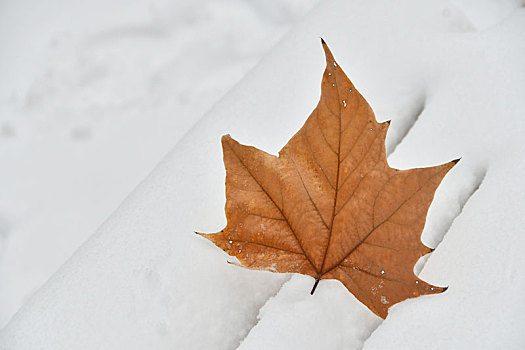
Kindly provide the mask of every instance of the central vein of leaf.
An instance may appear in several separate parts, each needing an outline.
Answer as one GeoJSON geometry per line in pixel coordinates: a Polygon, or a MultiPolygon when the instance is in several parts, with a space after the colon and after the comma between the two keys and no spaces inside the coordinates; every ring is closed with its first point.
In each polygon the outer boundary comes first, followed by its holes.
{"type": "Polygon", "coordinates": [[[337,93],[337,99],[339,108],[338,119],[338,138],[337,157],[337,161],[336,180],[334,197],[333,208],[331,216],[331,221],[329,226],[329,230],[327,242],[323,257],[322,263],[318,273],[317,280],[324,274],[323,270],[326,262],[326,259],[331,240],[334,224],[336,213],[336,209],[339,189],[339,185],[341,156],[341,133],[342,127],[341,106],[338,83],[337,80],[337,72],[335,71],[333,75],[335,80],[335,86],[337,93]]]}

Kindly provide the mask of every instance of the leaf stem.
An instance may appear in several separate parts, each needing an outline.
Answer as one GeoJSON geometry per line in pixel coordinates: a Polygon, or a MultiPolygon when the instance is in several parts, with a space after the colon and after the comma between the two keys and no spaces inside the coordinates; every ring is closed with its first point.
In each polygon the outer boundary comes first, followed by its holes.
{"type": "Polygon", "coordinates": [[[315,291],[320,280],[319,276],[318,276],[315,281],[314,285],[310,293],[312,295],[313,295],[315,291]]]}

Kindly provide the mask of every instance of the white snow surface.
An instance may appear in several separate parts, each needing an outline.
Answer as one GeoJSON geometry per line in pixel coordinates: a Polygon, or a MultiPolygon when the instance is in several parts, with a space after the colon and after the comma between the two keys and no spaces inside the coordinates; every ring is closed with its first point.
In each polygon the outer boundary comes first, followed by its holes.
{"type": "Polygon", "coordinates": [[[11,349],[117,349],[234,349],[240,345],[240,349],[466,349],[521,349],[525,319],[524,232],[525,172],[525,100],[521,89],[525,84],[525,11],[518,2],[492,1],[357,1],[335,0],[322,2],[184,136],[174,148],[107,221],[42,288],[37,291],[0,334],[0,347],[11,349]],[[317,103],[324,62],[318,36],[326,39],[339,63],[367,99],[381,121],[392,119],[387,144],[390,165],[401,169],[436,165],[462,156],[460,163],[446,176],[429,211],[422,242],[437,249],[415,267],[422,278],[432,284],[450,286],[446,293],[407,300],[393,307],[384,322],[365,308],[336,281],[321,281],[314,296],[309,296],[313,278],[251,271],[227,263],[228,256],[192,231],[213,232],[224,227],[224,175],[219,137],[227,132],[242,142],[275,154],[294,134],[317,103]]]}
{"type": "Polygon", "coordinates": [[[161,159],[173,144],[232,86],[240,79],[317,0],[281,0],[269,2],[262,0],[224,0],[146,1],[131,0],[50,1],[11,0],[0,2],[0,202],[0,329],[29,296],[47,280],[96,229],[161,159]]]}

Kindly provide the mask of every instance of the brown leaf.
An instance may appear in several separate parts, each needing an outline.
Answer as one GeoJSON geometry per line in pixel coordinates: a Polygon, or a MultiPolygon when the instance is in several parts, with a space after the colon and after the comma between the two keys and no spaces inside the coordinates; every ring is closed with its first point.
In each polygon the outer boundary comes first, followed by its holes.
{"type": "Polygon", "coordinates": [[[420,242],[427,212],[435,191],[446,173],[456,164],[457,160],[435,167],[401,170],[390,168],[387,163],[385,151],[385,138],[390,122],[378,123],[370,107],[336,62],[326,44],[322,41],[327,64],[322,80],[321,98],[317,106],[303,126],[279,153],[279,158],[256,148],[239,144],[228,135],[222,137],[222,141],[226,171],[226,205],[227,227],[219,233],[202,235],[239,260],[245,267],[283,273],[292,272],[310,275],[316,279],[312,295],[320,279],[337,279],[374,313],[383,318],[387,316],[389,307],[408,298],[443,292],[446,288],[433,286],[417,278],[412,270],[418,259],[432,250],[420,242]]]}

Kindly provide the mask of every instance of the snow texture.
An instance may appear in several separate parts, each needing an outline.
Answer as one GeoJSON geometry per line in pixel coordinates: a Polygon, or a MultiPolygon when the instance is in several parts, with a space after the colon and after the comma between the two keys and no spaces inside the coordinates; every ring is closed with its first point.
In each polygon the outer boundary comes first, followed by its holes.
{"type": "Polygon", "coordinates": [[[272,47],[297,18],[301,17],[317,0],[240,1],[236,0],[166,1],[91,0],[86,2],[53,0],[47,1],[13,0],[0,3],[0,165],[0,329],[29,296],[48,279],[115,209],[129,193],[151,170],[192,125],[272,47]]]}
{"type": "Polygon", "coordinates": [[[523,209],[525,205],[524,170],[525,100],[521,89],[525,84],[525,10],[515,1],[381,1],[371,2],[335,0],[323,2],[299,24],[248,74],[196,124],[108,220],[42,288],[37,291],[0,334],[0,346],[11,349],[171,348],[212,349],[322,349],[410,349],[521,348],[525,317],[523,298],[525,256],[520,252],[525,243],[523,209]],[[308,295],[314,279],[306,276],[291,276],[246,270],[226,262],[228,257],[208,242],[192,234],[193,230],[212,233],[224,227],[224,175],[219,138],[227,132],[240,141],[275,154],[303,123],[319,98],[319,81],[325,64],[318,37],[326,39],[339,63],[374,108],[380,121],[393,120],[387,139],[390,166],[399,168],[424,167],[463,157],[459,164],[449,173],[436,193],[422,238],[424,243],[437,249],[416,266],[422,278],[430,283],[450,286],[446,293],[408,300],[394,306],[385,322],[371,313],[336,281],[321,281],[314,296],[308,295]]]}

